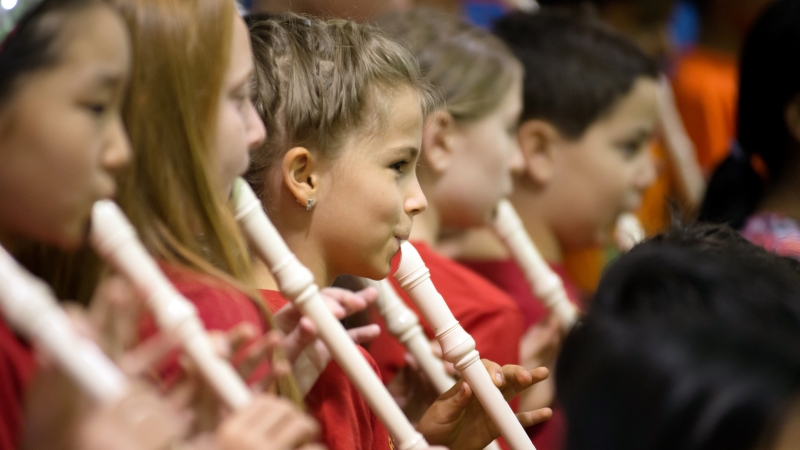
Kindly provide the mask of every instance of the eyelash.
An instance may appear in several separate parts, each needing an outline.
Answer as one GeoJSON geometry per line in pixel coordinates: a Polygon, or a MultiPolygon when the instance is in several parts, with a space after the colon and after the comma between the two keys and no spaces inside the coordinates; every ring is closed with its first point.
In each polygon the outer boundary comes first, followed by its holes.
{"type": "Polygon", "coordinates": [[[88,111],[94,115],[99,116],[103,115],[107,111],[108,107],[106,104],[100,103],[88,103],[83,106],[88,110],[88,111]]]}
{"type": "Polygon", "coordinates": [[[405,161],[399,161],[391,165],[390,164],[390,168],[398,172],[398,173],[402,173],[404,168],[408,165],[408,162],[404,160],[405,161]]]}

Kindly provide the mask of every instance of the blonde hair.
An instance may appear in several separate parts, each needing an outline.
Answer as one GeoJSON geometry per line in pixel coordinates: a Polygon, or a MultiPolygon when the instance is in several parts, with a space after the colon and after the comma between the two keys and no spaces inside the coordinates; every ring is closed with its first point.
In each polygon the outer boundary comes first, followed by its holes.
{"type": "Polygon", "coordinates": [[[374,27],[345,20],[326,20],[293,14],[253,19],[249,23],[256,68],[255,105],[267,129],[267,138],[263,145],[251,154],[251,167],[247,178],[262,198],[264,172],[291,148],[300,144],[318,152],[324,157],[335,156],[345,135],[356,130],[361,131],[367,125],[387,126],[379,120],[369,120],[376,108],[380,109],[380,96],[410,87],[417,95],[424,116],[437,107],[439,97],[430,84],[422,77],[415,59],[407,50],[387,37],[374,27]]]}
{"type": "Polygon", "coordinates": [[[227,68],[236,11],[233,1],[219,0],[117,0],[117,4],[130,28],[133,45],[133,67],[129,92],[123,113],[135,157],[121,178],[119,201],[151,253],[171,263],[219,278],[247,292],[253,293],[253,274],[247,247],[213,169],[216,124],[219,98],[227,68]]]}
{"type": "Polygon", "coordinates": [[[422,71],[426,78],[444,93],[446,109],[456,121],[468,121],[481,119],[495,110],[508,92],[516,78],[521,80],[523,70],[521,64],[503,42],[489,32],[450,14],[423,8],[393,12],[380,18],[376,24],[391,36],[408,47],[418,60],[422,71]]]}

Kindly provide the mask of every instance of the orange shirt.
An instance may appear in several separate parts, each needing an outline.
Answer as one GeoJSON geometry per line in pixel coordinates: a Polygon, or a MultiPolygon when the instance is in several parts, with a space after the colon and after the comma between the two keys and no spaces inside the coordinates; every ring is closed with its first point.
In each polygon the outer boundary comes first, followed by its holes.
{"type": "Polygon", "coordinates": [[[705,174],[709,175],[729,153],[730,145],[736,134],[736,109],[738,98],[739,77],[736,59],[706,49],[698,48],[686,55],[678,64],[673,82],[677,105],[689,135],[695,145],[699,162],[705,174]]]}

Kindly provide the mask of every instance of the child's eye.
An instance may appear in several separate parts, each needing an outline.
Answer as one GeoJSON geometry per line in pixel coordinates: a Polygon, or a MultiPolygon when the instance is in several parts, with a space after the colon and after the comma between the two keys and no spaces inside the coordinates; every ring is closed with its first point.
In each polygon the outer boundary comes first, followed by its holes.
{"type": "Polygon", "coordinates": [[[390,168],[398,172],[398,173],[402,173],[405,168],[407,167],[408,163],[407,161],[400,161],[390,165],[390,168]]]}
{"type": "Polygon", "coordinates": [[[86,103],[83,107],[90,112],[95,115],[103,115],[107,111],[108,107],[105,103],[86,103]]]}
{"type": "Polygon", "coordinates": [[[637,141],[632,141],[623,143],[619,146],[623,153],[626,157],[631,158],[637,155],[643,147],[643,142],[637,141]]]}

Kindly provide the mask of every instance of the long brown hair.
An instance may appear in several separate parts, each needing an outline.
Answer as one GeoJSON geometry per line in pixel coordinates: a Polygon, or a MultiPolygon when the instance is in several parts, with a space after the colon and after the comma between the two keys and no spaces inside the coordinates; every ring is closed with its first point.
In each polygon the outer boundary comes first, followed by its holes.
{"type": "Polygon", "coordinates": [[[120,181],[119,202],[137,229],[146,246],[155,256],[171,263],[220,278],[246,290],[253,280],[252,269],[245,241],[224,198],[217,177],[213,175],[214,134],[219,97],[228,63],[235,9],[232,0],[116,0],[130,28],[133,45],[133,68],[129,93],[123,113],[133,149],[134,160],[120,181]]]}

